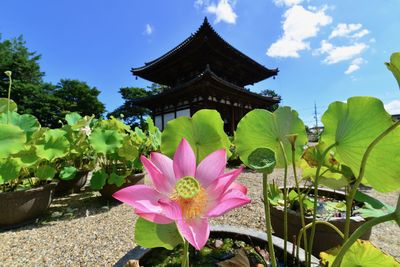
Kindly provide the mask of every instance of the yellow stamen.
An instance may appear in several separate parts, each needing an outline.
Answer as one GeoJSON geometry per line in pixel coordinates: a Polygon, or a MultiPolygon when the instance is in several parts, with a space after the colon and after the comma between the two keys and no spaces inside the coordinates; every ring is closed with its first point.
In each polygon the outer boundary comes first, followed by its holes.
{"type": "Polygon", "coordinates": [[[188,219],[192,219],[197,217],[204,213],[205,210],[207,206],[207,194],[204,188],[200,187],[199,191],[194,197],[190,198],[186,198],[181,196],[177,193],[176,192],[172,194],[171,199],[178,203],[181,209],[184,218],[188,219]]]}

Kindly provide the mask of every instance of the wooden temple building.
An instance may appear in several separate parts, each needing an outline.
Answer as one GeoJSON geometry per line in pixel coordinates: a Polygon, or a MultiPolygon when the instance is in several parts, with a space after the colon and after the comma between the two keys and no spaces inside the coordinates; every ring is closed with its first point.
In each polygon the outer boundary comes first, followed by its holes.
{"type": "Polygon", "coordinates": [[[232,134],[241,118],[248,112],[256,108],[270,109],[274,104],[279,103],[280,98],[267,97],[250,91],[244,87],[253,84],[278,74],[278,69],[269,69],[253,60],[232,46],[219,36],[205,18],[203,23],[197,31],[173,49],[160,57],[147,63],[143,67],[132,68],[131,72],[136,76],[169,87],[161,93],[156,95],[133,100],[133,104],[150,109],[156,126],[162,130],[166,125],[168,121],[181,116],[191,116],[200,109],[214,109],[218,111],[224,121],[224,128],[227,133],[232,134]]]}

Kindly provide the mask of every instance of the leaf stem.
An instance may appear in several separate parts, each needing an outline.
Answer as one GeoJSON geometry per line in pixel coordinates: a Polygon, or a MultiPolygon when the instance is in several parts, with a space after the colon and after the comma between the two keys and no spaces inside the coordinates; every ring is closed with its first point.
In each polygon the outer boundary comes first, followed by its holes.
{"type": "Polygon", "coordinates": [[[344,236],[344,241],[345,243],[349,236],[350,226],[350,221],[352,204],[356,193],[365,173],[366,165],[369,156],[374,147],[387,135],[395,129],[400,125],[400,121],[397,121],[397,122],[393,124],[373,140],[367,148],[363,156],[360,167],[359,174],[353,186],[351,186],[351,189],[349,194],[346,198],[346,214],[345,229],[344,233],[345,237],[344,236]]]}
{"type": "Polygon", "coordinates": [[[267,173],[263,173],[263,195],[265,215],[266,231],[267,229],[268,245],[270,258],[272,266],[272,267],[276,267],[277,266],[273,243],[272,238],[272,230],[270,212],[270,206],[268,195],[268,187],[267,189],[268,184],[267,181],[268,175],[267,173]]]}
{"type": "Polygon", "coordinates": [[[316,227],[316,218],[318,199],[318,186],[320,173],[322,165],[325,159],[326,155],[336,144],[337,143],[334,143],[327,147],[327,148],[322,154],[321,158],[319,159],[317,168],[316,173],[314,187],[314,196],[313,215],[310,240],[309,245],[309,246],[306,252],[307,258],[308,266],[311,266],[311,257],[314,239],[315,235],[316,227]]]}
{"type": "Polygon", "coordinates": [[[282,141],[279,141],[280,146],[284,161],[284,193],[283,191],[284,199],[284,264],[286,267],[287,263],[287,246],[288,232],[287,213],[288,213],[287,208],[287,194],[288,196],[287,187],[287,182],[288,166],[288,162],[286,153],[282,141]]]}
{"type": "Polygon", "coordinates": [[[341,248],[334,261],[331,267],[336,267],[340,266],[340,264],[345,254],[350,248],[354,242],[356,242],[358,238],[375,225],[392,220],[395,220],[396,214],[395,216],[395,212],[391,213],[383,216],[374,218],[368,221],[363,224],[358,228],[353,233],[346,241],[341,248]]]}
{"type": "MultiPolygon", "coordinates": [[[[301,194],[300,189],[297,173],[296,167],[295,154],[295,147],[296,146],[292,145],[292,164],[296,188],[299,198],[300,215],[302,227],[304,230],[305,226],[304,210],[303,201],[303,194],[301,194]]],[[[308,233],[304,232],[304,248],[307,249],[308,242],[307,238],[307,234],[308,233]]],[[[299,259],[297,257],[297,259],[299,263],[299,259]]],[[[307,262],[307,257],[306,260],[307,262]]]]}
{"type": "Polygon", "coordinates": [[[11,73],[9,76],[6,71],[6,74],[9,78],[8,96],[7,109],[8,113],[7,114],[7,124],[9,124],[10,120],[10,110],[11,94],[12,80],[11,73]]]}

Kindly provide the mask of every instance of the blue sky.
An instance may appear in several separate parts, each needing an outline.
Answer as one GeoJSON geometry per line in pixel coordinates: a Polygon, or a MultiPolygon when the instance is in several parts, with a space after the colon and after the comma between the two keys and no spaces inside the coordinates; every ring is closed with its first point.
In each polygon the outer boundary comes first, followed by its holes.
{"type": "Polygon", "coordinates": [[[368,95],[379,97],[391,113],[400,113],[400,92],[394,79],[383,64],[393,51],[400,51],[400,21],[399,17],[400,1],[396,0],[355,0],[351,1],[297,0],[192,0],[148,1],[119,0],[115,1],[93,0],[24,1],[20,0],[6,1],[0,0],[2,11],[0,18],[0,32],[5,39],[23,35],[30,49],[42,54],[41,67],[46,74],[45,80],[55,83],[63,78],[80,79],[101,90],[100,100],[106,104],[107,111],[111,111],[123,103],[117,90],[124,86],[146,87],[150,82],[134,78],[130,72],[131,67],[137,67],[167,52],[197,30],[206,15],[219,34],[236,48],[267,67],[281,69],[276,80],[268,79],[249,88],[257,92],[263,89],[273,89],[283,97],[282,105],[290,105],[298,111],[307,125],[313,124],[314,101],[321,115],[331,101],[345,101],[349,96],[368,95]]]}

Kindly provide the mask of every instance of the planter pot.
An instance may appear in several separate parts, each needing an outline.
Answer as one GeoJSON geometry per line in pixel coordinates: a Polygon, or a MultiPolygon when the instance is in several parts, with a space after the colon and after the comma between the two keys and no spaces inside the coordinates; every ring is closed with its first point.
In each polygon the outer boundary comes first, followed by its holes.
{"type": "MultiPolygon", "coordinates": [[[[316,231],[314,239],[312,254],[316,256],[321,252],[342,244],[342,238],[332,229],[326,225],[318,224],[316,227],[316,231]]],[[[271,221],[272,227],[276,236],[283,238],[284,234],[284,211],[275,206],[271,206],[271,221]]],[[[288,209],[288,239],[292,240],[293,236],[297,236],[302,227],[300,213],[288,209]]],[[[328,189],[318,189],[319,195],[339,200],[345,200],[345,194],[339,191],[335,191],[328,189]]],[[[344,232],[345,218],[340,219],[328,220],[330,222],[343,232],[344,232]]],[[[359,227],[366,221],[360,221],[350,220],[350,234],[354,232],[359,227]]],[[[369,240],[371,233],[371,229],[364,234],[360,239],[369,240]]],[[[306,216],[305,221],[306,225],[312,222],[312,218],[306,216]]],[[[307,230],[307,237],[310,237],[311,229],[307,230]]],[[[300,246],[304,246],[303,241],[300,246]]],[[[293,188],[289,188],[290,192],[293,188]]]]}
{"type": "MultiPolygon", "coordinates": [[[[243,241],[249,244],[263,248],[267,248],[267,237],[266,233],[257,230],[227,225],[212,225],[211,230],[210,237],[217,238],[224,238],[228,237],[237,240],[243,241]]],[[[149,249],[138,246],[131,250],[115,264],[114,267],[122,267],[130,260],[139,260],[140,266],[147,266],[145,263],[146,259],[156,254],[160,251],[166,249],[160,248],[149,249]]],[[[273,241],[277,258],[283,259],[283,245],[284,241],[280,238],[273,236],[273,241]]],[[[287,244],[288,258],[288,262],[293,262],[293,255],[292,257],[293,245],[289,241],[287,244]]],[[[304,266],[305,253],[303,249],[299,249],[300,266],[304,266]]],[[[320,266],[319,261],[316,257],[312,256],[311,259],[311,267],[320,266]]]]}
{"type": "Polygon", "coordinates": [[[66,180],[58,179],[59,182],[55,188],[55,192],[54,195],[57,196],[62,196],[74,193],[79,193],[83,187],[86,183],[88,178],[89,172],[85,171],[78,171],[74,179],[70,180],[66,180]]]}
{"type": "Polygon", "coordinates": [[[6,229],[20,226],[41,215],[49,206],[52,200],[54,189],[57,183],[56,182],[52,182],[45,185],[23,191],[0,193],[0,229],[6,229]]]}
{"type": "Polygon", "coordinates": [[[122,186],[118,187],[116,185],[112,184],[107,184],[99,191],[102,196],[103,197],[110,200],[115,200],[112,196],[114,193],[123,188],[137,184],[144,184],[144,180],[145,174],[143,173],[139,173],[137,174],[133,174],[125,178],[125,182],[122,186]]]}

